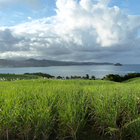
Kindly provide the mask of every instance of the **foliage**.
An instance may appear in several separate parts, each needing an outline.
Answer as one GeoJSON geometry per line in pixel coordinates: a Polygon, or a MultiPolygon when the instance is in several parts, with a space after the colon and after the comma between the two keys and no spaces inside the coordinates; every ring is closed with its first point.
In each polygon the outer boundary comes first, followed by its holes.
{"type": "Polygon", "coordinates": [[[109,74],[107,75],[102,79],[107,80],[118,82],[121,82],[122,80],[122,76],[120,76],[117,74],[113,75],[115,74],[109,74]]]}
{"type": "Polygon", "coordinates": [[[53,78],[55,77],[49,74],[39,72],[37,73],[23,73],[26,75],[37,75],[43,77],[49,78],[53,78]]]}
{"type": "Polygon", "coordinates": [[[124,80],[127,80],[133,78],[140,77],[140,73],[128,73],[122,78],[124,82],[124,80]]]}
{"type": "Polygon", "coordinates": [[[91,77],[91,80],[95,80],[95,76],[93,74],[91,77]]]}
{"type": "MultiPolygon", "coordinates": [[[[84,77],[73,75],[75,76],[69,76],[71,77],[66,76],[65,78],[61,76],[57,76],[56,79],[90,79],[89,75],[87,73],[85,77],[83,76],[84,77]]],[[[51,78],[55,78],[55,76],[44,73],[39,72],[37,73],[24,73],[24,75],[37,75],[42,77],[51,78]]],[[[95,77],[94,74],[91,78],[91,80],[95,80],[95,77]]]]}
{"type": "Polygon", "coordinates": [[[59,76],[57,77],[55,78],[57,79],[63,79],[63,77],[59,76]]]}
{"type": "Polygon", "coordinates": [[[89,79],[89,75],[87,73],[85,78],[88,79],[89,79]]]}
{"type": "Polygon", "coordinates": [[[41,76],[33,75],[29,75],[23,74],[25,75],[21,74],[13,74],[15,73],[11,74],[7,73],[9,74],[0,74],[0,81],[8,81],[21,80],[33,79],[37,79],[41,76]]]}
{"type": "Polygon", "coordinates": [[[70,78],[66,78],[69,79],[81,79],[81,76],[71,76],[70,78]]]}
{"type": "Polygon", "coordinates": [[[140,117],[139,119],[140,111],[140,87],[139,89],[140,78],[136,79],[126,83],[117,83],[109,81],[101,80],[75,80],[53,79],[42,79],[22,80],[7,82],[9,81],[0,82],[0,139],[6,140],[9,139],[22,139],[26,140],[37,139],[35,140],[43,139],[47,139],[51,140],[56,139],[70,139],[74,140],[87,139],[87,135],[91,135],[91,140],[94,136],[92,134],[96,132],[115,140],[120,139],[140,139],[140,117]]]}
{"type": "Polygon", "coordinates": [[[106,80],[115,81],[116,82],[120,82],[133,78],[140,77],[140,73],[129,73],[123,76],[117,75],[119,74],[109,74],[107,75],[102,79],[106,80]]]}

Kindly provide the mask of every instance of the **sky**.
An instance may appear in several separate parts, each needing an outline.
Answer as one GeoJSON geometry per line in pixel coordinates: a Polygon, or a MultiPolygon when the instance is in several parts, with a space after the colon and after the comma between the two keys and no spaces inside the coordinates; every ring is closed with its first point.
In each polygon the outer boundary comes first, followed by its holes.
{"type": "Polygon", "coordinates": [[[35,59],[58,60],[62,61],[93,62],[105,62],[129,64],[140,64],[140,0],[0,0],[0,59],[19,59],[17,60],[33,58],[35,59]]]}

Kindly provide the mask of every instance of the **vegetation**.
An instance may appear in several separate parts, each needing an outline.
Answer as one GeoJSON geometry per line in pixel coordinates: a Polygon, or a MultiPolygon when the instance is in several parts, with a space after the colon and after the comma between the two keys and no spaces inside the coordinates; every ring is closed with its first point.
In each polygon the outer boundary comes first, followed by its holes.
{"type": "Polygon", "coordinates": [[[123,76],[121,76],[117,74],[109,74],[104,77],[103,80],[108,80],[118,82],[126,81],[126,80],[138,77],[140,77],[140,73],[129,73],[123,76]]]}
{"type": "Polygon", "coordinates": [[[0,74],[0,81],[9,81],[22,80],[33,79],[37,79],[41,77],[37,75],[31,75],[23,74],[25,75],[21,74],[13,74],[15,73],[11,74],[7,73],[9,74],[0,74]]]}
{"type": "MultiPolygon", "coordinates": [[[[87,73],[85,77],[83,76],[84,77],[79,76],[75,76],[67,77],[69,76],[64,77],[60,76],[57,76],[56,79],[86,79],[95,80],[95,76],[93,76],[95,75],[91,76],[91,79],[87,73]]],[[[54,78],[56,77],[45,73],[37,72],[39,73],[23,73],[26,75],[36,75],[40,76],[44,78],[44,77],[47,78],[54,78]]]]}
{"type": "Polygon", "coordinates": [[[0,82],[0,139],[5,140],[11,139],[32,140],[42,140],[65,139],[78,140],[93,139],[95,133],[100,136],[116,140],[119,139],[140,139],[140,132],[139,134],[140,126],[140,87],[139,89],[140,78],[136,78],[122,83],[118,83],[110,81],[102,80],[80,80],[72,79],[74,80],[52,79],[34,79],[28,80],[6,81],[0,82]]]}
{"type": "Polygon", "coordinates": [[[35,75],[48,78],[53,78],[55,77],[49,74],[38,72],[36,73],[24,73],[24,75],[35,75]]]}

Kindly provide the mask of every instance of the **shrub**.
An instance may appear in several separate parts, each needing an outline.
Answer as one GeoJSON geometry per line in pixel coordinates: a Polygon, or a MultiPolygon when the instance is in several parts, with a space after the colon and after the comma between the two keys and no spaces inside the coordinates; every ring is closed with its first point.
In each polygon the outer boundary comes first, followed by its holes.
{"type": "Polygon", "coordinates": [[[126,80],[137,77],[140,77],[140,73],[128,73],[123,77],[123,81],[126,80]]]}
{"type": "Polygon", "coordinates": [[[117,82],[121,82],[122,80],[122,76],[121,76],[117,74],[113,75],[115,74],[109,74],[105,76],[104,79],[104,80],[108,80],[117,82]]]}
{"type": "Polygon", "coordinates": [[[59,76],[58,75],[57,79],[63,79],[63,77],[59,76]]]}
{"type": "Polygon", "coordinates": [[[66,78],[66,79],[70,79],[67,75],[66,78]]]}
{"type": "Polygon", "coordinates": [[[89,75],[87,73],[86,75],[86,79],[89,79],[89,75]]]}
{"type": "Polygon", "coordinates": [[[37,73],[24,73],[24,75],[37,75],[42,77],[53,78],[55,77],[49,74],[39,72],[37,73]]]}
{"type": "Polygon", "coordinates": [[[91,77],[91,80],[95,80],[95,76],[93,74],[91,77]]]}
{"type": "Polygon", "coordinates": [[[126,75],[122,76],[121,76],[117,74],[109,74],[104,77],[103,80],[108,80],[117,82],[121,82],[132,78],[140,77],[140,73],[127,73],[126,75]]]}

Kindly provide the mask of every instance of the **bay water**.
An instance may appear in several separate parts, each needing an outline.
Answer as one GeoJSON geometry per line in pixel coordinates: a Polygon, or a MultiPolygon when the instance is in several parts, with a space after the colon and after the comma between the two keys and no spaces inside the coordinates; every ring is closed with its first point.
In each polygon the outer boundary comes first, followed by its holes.
{"type": "Polygon", "coordinates": [[[8,73],[13,74],[13,73],[17,74],[32,73],[40,72],[49,74],[55,76],[55,77],[60,76],[64,77],[69,76],[85,76],[87,74],[91,77],[93,75],[97,78],[103,78],[105,75],[110,74],[115,74],[124,75],[128,73],[140,72],[140,64],[126,64],[122,66],[106,65],[89,65],[71,66],[59,66],[41,67],[32,67],[8,68],[0,68],[0,73],[8,73]]]}

